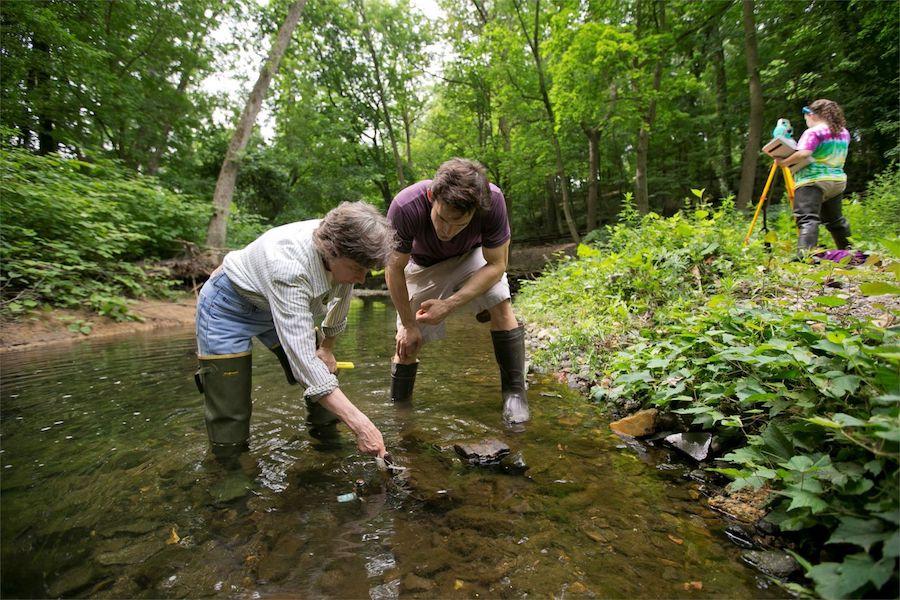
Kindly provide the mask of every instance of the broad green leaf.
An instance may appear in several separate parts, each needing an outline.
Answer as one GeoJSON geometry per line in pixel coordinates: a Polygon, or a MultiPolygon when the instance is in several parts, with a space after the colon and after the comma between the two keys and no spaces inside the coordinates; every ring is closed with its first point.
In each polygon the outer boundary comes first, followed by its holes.
{"type": "Polygon", "coordinates": [[[866,296],[870,296],[890,294],[894,295],[900,293],[900,287],[884,282],[870,282],[868,283],[864,283],[860,285],[860,292],[866,296]]]}
{"type": "Polygon", "coordinates": [[[785,491],[785,494],[792,499],[792,500],[787,510],[790,511],[802,508],[809,508],[815,514],[822,512],[828,508],[828,504],[815,494],[805,491],[796,489],[785,491]]]}
{"type": "Polygon", "coordinates": [[[806,418],[805,420],[809,422],[823,427],[837,429],[841,429],[841,424],[831,419],[823,417],[815,416],[817,417],[806,418]]]}
{"type": "Polygon", "coordinates": [[[876,566],[868,554],[860,553],[846,557],[843,563],[826,562],[814,566],[806,573],[815,583],[815,590],[826,599],[845,598],[871,581],[876,566]]]}
{"type": "Polygon", "coordinates": [[[863,519],[852,517],[842,517],[838,526],[826,543],[830,544],[843,543],[854,544],[861,547],[868,553],[872,546],[886,538],[883,528],[883,522],[877,519],[863,519]]]}
{"type": "Polygon", "coordinates": [[[848,427],[862,427],[866,425],[866,422],[847,414],[843,413],[837,413],[833,415],[834,421],[838,422],[841,426],[848,427]]]}
{"type": "Polygon", "coordinates": [[[836,296],[818,296],[813,299],[817,304],[829,307],[833,307],[842,306],[847,304],[847,300],[836,296]]]}

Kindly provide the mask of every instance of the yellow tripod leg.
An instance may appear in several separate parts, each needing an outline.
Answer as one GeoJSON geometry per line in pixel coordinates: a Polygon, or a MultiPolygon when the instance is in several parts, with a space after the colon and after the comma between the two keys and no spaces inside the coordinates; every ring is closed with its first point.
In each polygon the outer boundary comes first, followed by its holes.
{"type": "MultiPolygon", "coordinates": [[[[777,171],[777,165],[773,162],[772,166],[762,193],[749,229],[745,237],[743,244],[745,246],[747,245],[754,229],[763,205],[777,171]]],[[[791,191],[791,198],[793,198],[793,194],[791,191]]]]}
{"type": "Polygon", "coordinates": [[[795,183],[791,172],[788,167],[782,167],[783,174],[788,194],[788,196],[791,208],[793,210],[794,199],[795,195],[795,183]]]}

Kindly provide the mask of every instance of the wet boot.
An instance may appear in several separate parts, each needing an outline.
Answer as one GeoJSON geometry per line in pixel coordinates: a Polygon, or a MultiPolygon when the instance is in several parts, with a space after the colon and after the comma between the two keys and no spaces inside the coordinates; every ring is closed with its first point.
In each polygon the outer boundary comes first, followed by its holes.
{"type": "Polygon", "coordinates": [[[798,236],[797,255],[798,259],[803,260],[807,259],[817,246],[818,240],[818,223],[815,224],[802,226],[798,231],[798,236]]]}
{"type": "Polygon", "coordinates": [[[851,245],[849,240],[851,233],[849,223],[846,218],[842,217],[837,221],[832,223],[827,223],[826,227],[831,235],[835,243],[835,248],[844,250],[850,249],[851,245]]]}
{"type": "Polygon", "coordinates": [[[252,357],[249,352],[244,355],[215,358],[201,358],[196,377],[197,383],[205,398],[205,420],[212,451],[217,458],[224,459],[236,456],[248,449],[251,411],[251,375],[252,357]]]}
{"type": "Polygon", "coordinates": [[[297,383],[292,371],[286,352],[282,346],[278,345],[270,349],[278,359],[285,374],[288,384],[292,385],[296,385],[297,383]]]}
{"type": "Polygon", "coordinates": [[[307,410],[306,424],[310,436],[323,442],[334,442],[339,439],[339,434],[337,428],[339,420],[333,413],[319,403],[305,399],[307,410]]]}
{"type": "Polygon", "coordinates": [[[418,365],[418,362],[410,364],[392,363],[391,368],[391,399],[396,403],[411,403],[418,365]]]}
{"type": "Polygon", "coordinates": [[[500,369],[503,408],[502,412],[504,424],[510,425],[527,422],[530,418],[525,381],[525,348],[524,343],[525,331],[524,326],[520,326],[515,329],[507,331],[491,331],[495,357],[500,369]]]}

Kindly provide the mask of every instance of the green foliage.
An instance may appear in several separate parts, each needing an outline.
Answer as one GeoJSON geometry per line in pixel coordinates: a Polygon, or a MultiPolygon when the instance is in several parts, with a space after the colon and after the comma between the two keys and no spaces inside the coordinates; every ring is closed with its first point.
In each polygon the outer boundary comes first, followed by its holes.
{"type": "Polygon", "coordinates": [[[55,156],[40,157],[18,149],[2,148],[0,152],[0,195],[3,217],[0,227],[3,262],[0,277],[5,313],[15,314],[35,307],[42,303],[67,307],[89,307],[100,314],[121,320],[130,317],[123,296],[134,297],[165,293],[170,284],[163,273],[154,272],[134,263],[141,260],[171,257],[182,249],[181,241],[195,241],[201,238],[211,207],[207,202],[167,191],[150,178],[138,176],[110,162],[89,163],[55,156]]]}
{"type": "MultiPolygon", "coordinates": [[[[666,219],[651,215],[609,228],[609,239],[600,246],[580,245],[576,258],[563,260],[542,278],[523,288],[516,305],[534,322],[559,327],[561,337],[537,360],[552,361],[565,352],[577,365],[606,377],[592,392],[597,402],[660,407],[686,416],[696,428],[737,436],[745,442],[723,457],[715,470],[733,479],[732,488],[765,488],[771,491],[769,520],[786,532],[798,532],[798,552],[817,593],[825,598],[885,594],[897,588],[900,546],[900,362],[900,331],[828,312],[845,310],[849,300],[824,284],[838,280],[873,296],[897,293],[898,264],[885,256],[855,270],[833,262],[817,266],[779,261],[792,255],[794,238],[771,235],[776,255],[767,258],[760,245],[740,247],[747,224],[727,207],[713,212],[702,205],[666,219]]],[[[873,204],[896,202],[888,174],[870,187],[873,204]]],[[[873,224],[896,218],[869,212],[873,224]]]]}
{"type": "Polygon", "coordinates": [[[641,219],[626,200],[623,222],[608,229],[608,238],[601,249],[583,249],[578,260],[565,259],[556,266],[551,276],[524,283],[516,305],[526,314],[538,314],[548,311],[562,322],[580,323],[580,327],[558,340],[560,351],[578,346],[584,338],[583,332],[596,340],[626,330],[631,323],[662,317],[660,311],[687,310],[709,297],[719,295],[725,298],[735,286],[738,278],[754,270],[764,258],[760,246],[741,247],[744,219],[727,203],[715,210],[699,202],[696,208],[666,220],[652,213],[641,219]]]}
{"type": "Polygon", "coordinates": [[[900,164],[895,163],[870,181],[863,195],[853,195],[844,203],[843,210],[850,223],[854,241],[857,245],[865,244],[869,247],[886,247],[885,241],[900,239],[900,164]]]}

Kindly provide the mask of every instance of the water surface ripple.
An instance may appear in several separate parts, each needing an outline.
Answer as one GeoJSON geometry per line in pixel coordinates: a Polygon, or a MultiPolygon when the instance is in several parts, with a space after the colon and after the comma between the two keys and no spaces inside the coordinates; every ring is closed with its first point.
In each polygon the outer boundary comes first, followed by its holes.
{"type": "Polygon", "coordinates": [[[331,597],[335,598],[456,597],[771,597],[779,594],[743,565],[723,534],[724,523],[698,502],[696,486],[677,471],[657,471],[651,458],[624,448],[593,408],[564,387],[550,381],[531,381],[532,423],[523,434],[510,434],[501,427],[497,373],[487,328],[464,316],[450,320],[450,339],[424,350],[413,410],[393,407],[387,391],[395,314],[389,302],[371,299],[353,302],[350,327],[338,345],[338,359],[355,361],[357,368],[340,374],[343,389],[380,427],[392,453],[409,471],[405,481],[386,480],[369,459],[358,455],[346,429],[335,443],[310,438],[299,388],[287,385],[276,359],[260,346],[254,353],[252,447],[237,469],[227,469],[207,458],[201,399],[191,379],[196,363],[192,331],[180,330],[3,355],[0,414],[0,507],[2,554],[0,591],[4,597],[331,597]],[[453,455],[452,444],[497,437],[521,453],[531,469],[524,476],[466,467],[453,455]],[[336,498],[352,491],[359,499],[343,503],[336,498]],[[702,590],[691,589],[690,582],[702,582],[702,590]]]}

